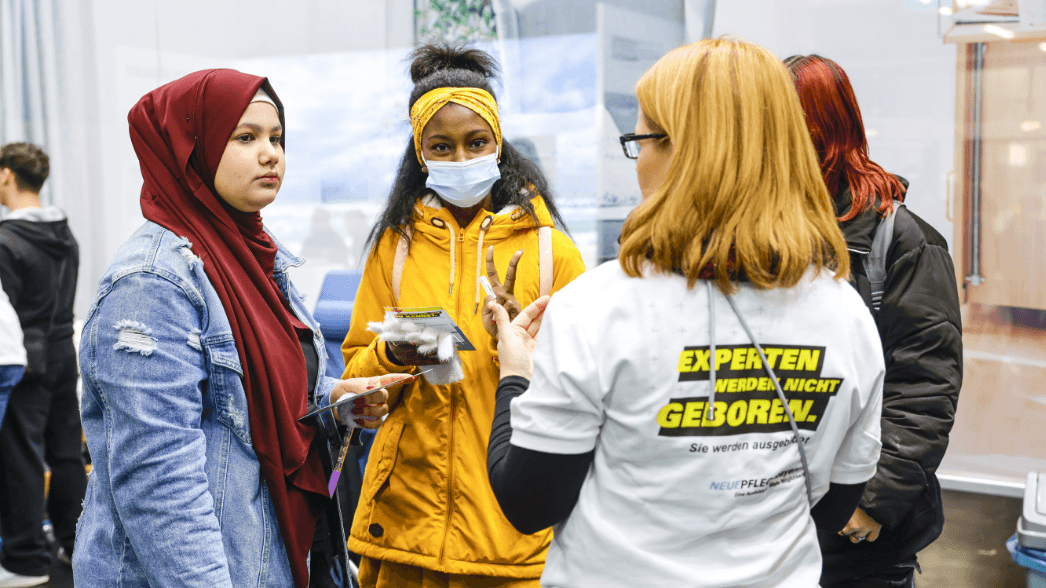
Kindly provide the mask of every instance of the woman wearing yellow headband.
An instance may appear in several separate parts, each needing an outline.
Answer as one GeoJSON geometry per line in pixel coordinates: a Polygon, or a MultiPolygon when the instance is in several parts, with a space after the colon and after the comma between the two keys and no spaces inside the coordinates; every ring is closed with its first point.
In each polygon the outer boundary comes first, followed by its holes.
{"type": "Polygon", "coordinates": [[[482,277],[489,273],[501,301],[513,292],[522,305],[563,287],[585,269],[571,240],[553,227],[560,219],[541,171],[503,139],[491,79],[497,70],[492,58],[481,51],[445,46],[425,46],[414,52],[410,75],[415,84],[409,103],[413,132],[385,211],[370,235],[371,251],[355,303],[351,329],[343,345],[347,374],[411,373],[439,360],[418,353],[417,347],[387,343],[368,330],[368,322],[382,321],[385,307],[442,307],[448,311],[476,350],[459,352],[461,370],[454,374],[431,372],[389,398],[390,413],[375,439],[351,533],[350,550],[361,555],[360,580],[364,586],[436,586],[537,587],[552,532],[522,535],[505,519],[490,488],[485,466],[498,376],[496,345],[489,320],[484,321],[482,277]],[[503,287],[495,277],[505,275],[503,287]]]}

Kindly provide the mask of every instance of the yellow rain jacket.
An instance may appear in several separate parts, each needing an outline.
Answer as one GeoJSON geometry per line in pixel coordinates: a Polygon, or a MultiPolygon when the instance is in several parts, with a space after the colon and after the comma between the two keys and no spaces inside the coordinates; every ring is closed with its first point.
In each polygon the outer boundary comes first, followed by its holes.
{"type": "MultiPolygon", "coordinates": [[[[481,210],[467,227],[459,227],[451,213],[431,194],[417,201],[413,214],[413,237],[401,276],[399,300],[393,296],[393,267],[399,234],[389,229],[381,238],[375,255],[369,256],[354,306],[351,327],[342,347],[346,362],[346,378],[417,370],[412,366],[399,366],[389,361],[385,346],[367,327],[367,322],[382,321],[385,307],[444,307],[477,350],[460,352],[465,378],[459,383],[443,386],[431,385],[423,378],[389,394],[390,413],[374,440],[349,541],[351,551],[373,558],[449,573],[518,578],[540,578],[552,530],[523,536],[505,519],[490,487],[487,471],[487,446],[492,423],[499,372],[496,362],[496,341],[482,328],[480,303],[486,294],[477,284],[478,275],[486,273],[485,250],[493,244],[495,262],[502,279],[511,256],[519,249],[526,250],[518,265],[515,293],[523,308],[539,296],[538,226],[553,226],[552,219],[540,195],[532,200],[538,223],[519,208],[494,214],[481,210]]],[[[553,293],[584,271],[583,260],[570,238],[552,228],[553,293]]]]}

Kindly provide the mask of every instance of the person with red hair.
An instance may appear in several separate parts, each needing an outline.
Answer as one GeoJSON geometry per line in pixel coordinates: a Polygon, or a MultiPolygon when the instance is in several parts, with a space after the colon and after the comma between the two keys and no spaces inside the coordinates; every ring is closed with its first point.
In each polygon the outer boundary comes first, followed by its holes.
{"type": "Polygon", "coordinates": [[[851,282],[867,303],[879,329],[886,365],[881,422],[883,447],[875,476],[867,484],[858,507],[843,531],[820,529],[818,533],[823,557],[822,588],[914,587],[914,571],[919,569],[916,554],[939,536],[944,523],[940,488],[935,472],[945,454],[962,380],[962,346],[959,301],[952,261],[943,236],[903,205],[909,182],[891,174],[870,159],[860,109],[846,73],[837,63],[816,55],[788,57],[785,61],[799,96],[826,185],[834,199],[835,211],[851,257],[851,282]],[[883,266],[885,275],[876,279],[873,244],[880,223],[888,231],[883,266]]]}

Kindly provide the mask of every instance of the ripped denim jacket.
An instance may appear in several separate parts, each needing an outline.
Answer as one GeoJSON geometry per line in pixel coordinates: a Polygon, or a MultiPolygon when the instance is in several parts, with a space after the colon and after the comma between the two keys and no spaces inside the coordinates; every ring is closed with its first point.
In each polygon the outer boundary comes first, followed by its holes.
{"type": "MultiPolygon", "coordinates": [[[[83,378],[82,423],[94,464],[77,530],[73,574],[78,587],[200,586],[205,588],[294,585],[273,507],[252,444],[240,361],[226,313],[202,266],[186,240],[148,221],[121,248],[103,277],[84,326],[80,350],[80,366],[83,378]]],[[[278,243],[274,277],[298,318],[314,331],[319,363],[315,400],[325,406],[337,380],[324,376],[327,359],[320,329],[286,275],[288,267],[302,264],[278,243]]],[[[331,417],[325,417],[329,435],[336,425],[331,417]]]]}

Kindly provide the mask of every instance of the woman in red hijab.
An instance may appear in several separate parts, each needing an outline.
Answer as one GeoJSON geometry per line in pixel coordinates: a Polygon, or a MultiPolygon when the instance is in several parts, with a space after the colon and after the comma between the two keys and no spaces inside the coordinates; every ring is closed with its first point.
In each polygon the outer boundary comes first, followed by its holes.
{"type": "Polygon", "coordinates": [[[338,380],[324,376],[326,357],[321,333],[287,275],[287,268],[302,264],[266,231],[259,212],[276,198],[285,173],[283,107],[266,79],[227,69],[193,73],[146,94],[129,113],[131,137],[143,174],[141,205],[146,222],[120,249],[101,283],[83,330],[80,365],[84,380],[83,425],[94,464],[72,561],[76,586],[297,586],[331,586],[332,555],[345,553],[336,517],[323,516],[329,505],[330,447],[339,444],[338,419],[351,426],[376,427],[387,410],[385,390],[357,398],[353,409],[298,421],[312,405],[325,406],[347,393],[362,393],[403,376],[338,380]]]}

